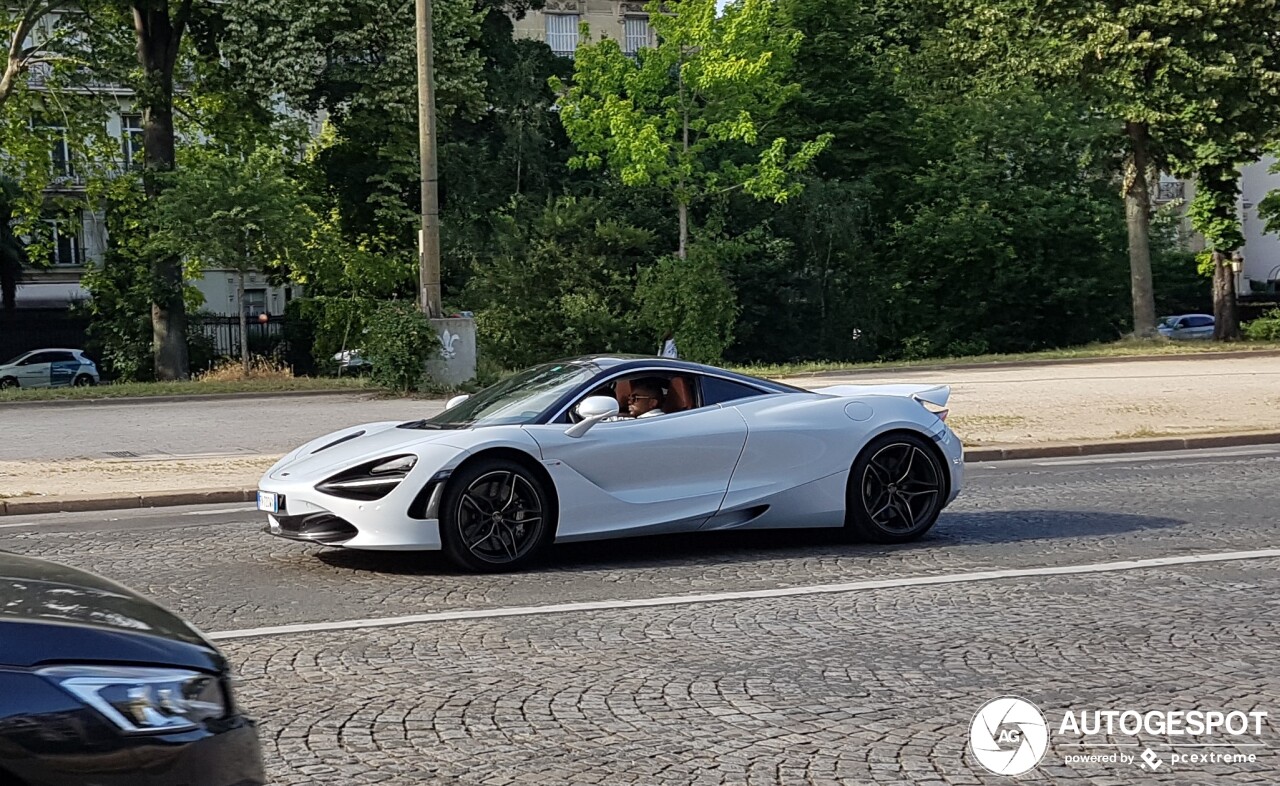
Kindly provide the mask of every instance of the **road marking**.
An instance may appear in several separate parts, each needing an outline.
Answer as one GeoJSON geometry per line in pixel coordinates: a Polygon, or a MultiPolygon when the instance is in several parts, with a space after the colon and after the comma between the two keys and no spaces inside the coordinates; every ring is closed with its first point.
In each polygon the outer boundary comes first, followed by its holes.
{"type": "Polygon", "coordinates": [[[1111,572],[1180,565],[1214,563],[1280,557],[1280,549],[1203,554],[1101,563],[1021,569],[1000,570],[770,589],[642,598],[438,612],[392,617],[274,626],[213,632],[205,635],[216,641],[317,632],[349,630],[440,622],[579,612],[697,604],[717,602],[841,593],[920,586],[967,583],[1004,579],[1111,572]]]}
{"type": "Polygon", "coordinates": [[[242,507],[240,508],[229,508],[205,511],[195,511],[182,513],[183,516],[193,516],[212,515],[232,513],[256,512],[256,508],[250,508],[242,507]]]}
{"type": "Polygon", "coordinates": [[[0,528],[7,528],[28,527],[37,526],[37,523],[12,523],[10,524],[0,524],[0,528]]]}

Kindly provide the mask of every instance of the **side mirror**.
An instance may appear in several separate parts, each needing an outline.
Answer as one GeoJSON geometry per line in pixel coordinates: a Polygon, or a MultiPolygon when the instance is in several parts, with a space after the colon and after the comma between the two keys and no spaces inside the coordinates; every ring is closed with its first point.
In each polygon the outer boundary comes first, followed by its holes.
{"type": "Polygon", "coordinates": [[[469,398],[469,394],[461,394],[453,397],[448,400],[445,405],[446,410],[450,409],[461,403],[469,398]]]}
{"type": "Polygon", "coordinates": [[[565,434],[572,438],[578,438],[584,435],[596,424],[610,417],[616,416],[619,411],[619,404],[615,398],[608,396],[592,396],[587,398],[578,405],[576,412],[583,420],[567,428],[565,434]]]}

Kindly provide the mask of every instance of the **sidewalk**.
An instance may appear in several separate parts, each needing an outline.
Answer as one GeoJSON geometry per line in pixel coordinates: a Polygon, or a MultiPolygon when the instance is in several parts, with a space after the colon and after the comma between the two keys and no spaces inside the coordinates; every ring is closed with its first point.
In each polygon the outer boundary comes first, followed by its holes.
{"type": "MultiPolygon", "coordinates": [[[[948,422],[964,441],[971,458],[978,460],[1039,456],[1280,442],[1280,356],[1256,357],[1149,359],[1101,363],[862,372],[842,376],[798,377],[786,381],[812,390],[836,384],[874,384],[896,382],[939,382],[953,386],[948,422]]],[[[132,507],[189,499],[192,492],[214,502],[241,499],[282,452],[212,456],[177,456],[160,454],[141,458],[82,458],[33,461],[0,461],[0,501],[8,500],[8,511],[38,512],[30,504],[55,498],[74,505],[116,494],[132,507]],[[178,490],[189,496],[154,495],[178,490]]],[[[369,405],[349,407],[350,424],[380,417],[365,416],[369,405]]],[[[320,399],[289,401],[289,408],[316,407],[320,399]]],[[[254,429],[254,424],[228,423],[227,429],[254,429]]],[[[332,429],[349,423],[333,422],[332,429]]]]}

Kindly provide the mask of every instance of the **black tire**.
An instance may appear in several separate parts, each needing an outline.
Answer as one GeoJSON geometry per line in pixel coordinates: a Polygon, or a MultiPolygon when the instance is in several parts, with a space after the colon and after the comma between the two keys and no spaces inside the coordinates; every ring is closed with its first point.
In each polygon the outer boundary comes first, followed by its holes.
{"type": "Polygon", "coordinates": [[[0,389],[19,388],[19,384],[16,379],[9,377],[0,378],[0,389]]]}
{"type": "Polygon", "coordinates": [[[76,387],[83,387],[92,386],[95,384],[92,376],[85,374],[80,374],[75,377],[72,384],[76,387]]]}
{"type": "Polygon", "coordinates": [[[853,463],[846,496],[846,527],[856,538],[881,543],[903,543],[920,538],[934,526],[946,500],[948,477],[944,466],[936,451],[925,437],[906,432],[897,432],[878,437],[867,445],[853,463]]]}
{"type": "Polygon", "coordinates": [[[507,459],[480,459],[450,477],[441,503],[440,516],[441,535],[444,553],[458,566],[476,572],[500,572],[520,569],[534,561],[553,536],[555,521],[551,496],[539,478],[520,463],[507,459]]]}

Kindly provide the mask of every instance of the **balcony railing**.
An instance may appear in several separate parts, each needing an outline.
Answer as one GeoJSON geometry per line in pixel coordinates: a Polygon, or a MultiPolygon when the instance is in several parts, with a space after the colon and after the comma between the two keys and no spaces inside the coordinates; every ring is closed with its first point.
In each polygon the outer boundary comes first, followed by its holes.
{"type": "MultiPolygon", "coordinates": [[[[29,66],[27,72],[28,85],[35,89],[46,89],[53,76],[53,65],[45,62],[37,62],[29,66]]],[[[72,90],[101,90],[115,92],[132,92],[130,88],[120,84],[92,79],[85,79],[72,86],[72,90]]]]}

